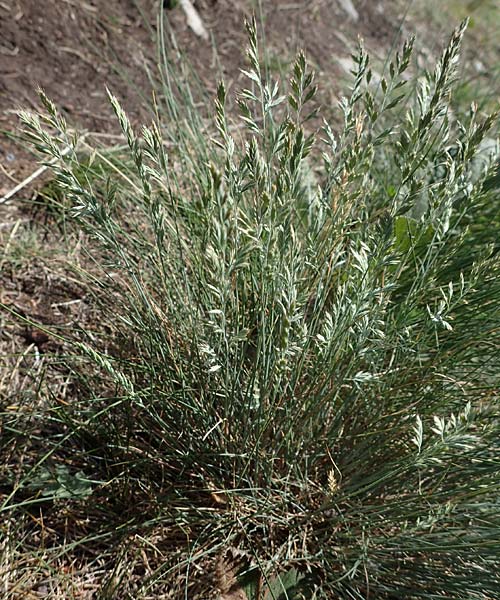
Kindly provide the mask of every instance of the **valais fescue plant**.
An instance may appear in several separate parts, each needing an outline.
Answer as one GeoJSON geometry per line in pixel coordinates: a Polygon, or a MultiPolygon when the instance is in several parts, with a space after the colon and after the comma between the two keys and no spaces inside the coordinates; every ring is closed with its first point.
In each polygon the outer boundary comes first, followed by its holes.
{"type": "Polygon", "coordinates": [[[69,217],[95,242],[91,252],[102,274],[86,280],[107,328],[106,333],[74,334],[72,366],[86,394],[59,414],[86,452],[98,438],[106,449],[99,454],[103,472],[114,473],[115,485],[158,498],[155,520],[178,532],[178,543],[165,553],[162,568],[145,577],[136,598],[160,585],[180,590],[177,597],[193,598],[199,565],[214,564],[232,547],[246,556],[240,577],[254,580],[246,587],[248,598],[409,599],[413,598],[488,599],[500,598],[500,342],[500,256],[491,227],[498,227],[499,187],[482,185],[493,173],[498,154],[483,152],[485,137],[494,138],[495,115],[481,117],[473,104],[467,122],[457,122],[449,109],[464,24],[453,34],[433,72],[411,81],[412,42],[406,43],[380,80],[373,81],[368,56],[360,46],[350,95],[339,102],[342,125],[321,123],[314,79],[303,54],[298,55],[286,88],[264,77],[254,22],[248,24],[248,87],[236,96],[242,129],[227,112],[226,86],[218,85],[212,125],[196,112],[190,93],[169,70],[158,106],[158,121],[136,134],[115,96],[109,95],[128,146],[119,162],[100,150],[84,156],[54,105],[42,94],[47,115],[21,114],[27,135],[42,154],[59,160],[52,168],[67,200],[69,217]]]}

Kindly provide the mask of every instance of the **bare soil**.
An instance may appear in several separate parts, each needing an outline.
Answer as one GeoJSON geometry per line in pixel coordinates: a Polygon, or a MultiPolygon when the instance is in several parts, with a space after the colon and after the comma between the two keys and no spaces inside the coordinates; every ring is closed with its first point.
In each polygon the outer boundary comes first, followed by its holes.
{"type": "MultiPolygon", "coordinates": [[[[65,114],[73,126],[97,132],[110,132],[116,128],[106,96],[106,85],[119,97],[134,122],[147,119],[146,103],[151,100],[150,85],[145,66],[154,74],[157,61],[155,42],[159,4],[154,0],[88,0],[84,2],[73,0],[1,0],[0,9],[0,197],[34,169],[35,160],[10,137],[17,132],[17,111],[21,108],[35,109],[39,107],[36,88],[41,87],[65,114]]],[[[285,68],[292,60],[297,49],[303,48],[330,90],[338,87],[339,76],[345,77],[345,67],[335,59],[349,57],[359,35],[363,36],[368,47],[383,54],[393,41],[401,15],[397,2],[357,1],[358,18],[354,19],[338,2],[327,0],[294,3],[279,0],[263,2],[262,20],[265,24],[267,49],[277,69],[285,68]]],[[[185,14],[180,7],[164,11],[164,19],[175,35],[178,49],[189,57],[206,88],[214,92],[217,78],[223,75],[229,85],[239,82],[246,39],[242,21],[251,14],[251,2],[240,0],[204,0],[194,3],[212,39],[206,41],[195,35],[188,26],[185,14]]]]}
{"type": "MultiPolygon", "coordinates": [[[[408,2],[404,0],[303,0],[296,2],[285,0],[195,0],[194,5],[210,35],[209,41],[201,39],[189,28],[185,14],[179,6],[169,10],[163,7],[176,3],[167,0],[0,0],[0,198],[34,169],[36,160],[11,138],[18,133],[17,111],[21,108],[38,109],[37,87],[41,87],[65,114],[73,126],[95,132],[108,133],[115,131],[116,126],[106,95],[106,85],[117,95],[134,123],[149,119],[147,106],[151,101],[151,86],[146,69],[155,76],[158,61],[155,41],[159,14],[163,10],[171,56],[175,59],[179,52],[187,55],[206,89],[213,93],[219,77],[223,76],[229,86],[241,83],[246,39],[243,22],[255,9],[258,20],[264,24],[266,46],[271,65],[279,72],[285,71],[298,49],[303,49],[317,72],[325,104],[333,106],[349,70],[350,56],[360,37],[372,55],[383,61],[388,51],[407,35],[416,31],[420,40],[419,51],[427,63],[443,43],[446,36],[462,15],[458,10],[451,19],[444,8],[440,11],[440,21],[429,22],[429,1],[411,3],[413,14],[407,13],[408,2]],[[169,41],[175,38],[175,48],[169,41]]],[[[468,35],[471,40],[467,60],[486,72],[500,54],[498,40],[494,56],[485,58],[485,47],[472,28],[468,35]]]]}

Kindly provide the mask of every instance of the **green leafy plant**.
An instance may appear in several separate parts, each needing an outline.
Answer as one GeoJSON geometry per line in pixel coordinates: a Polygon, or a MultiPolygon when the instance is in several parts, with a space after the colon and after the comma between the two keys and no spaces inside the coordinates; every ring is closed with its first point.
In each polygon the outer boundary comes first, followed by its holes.
{"type": "Polygon", "coordinates": [[[50,469],[45,466],[41,468],[39,472],[33,475],[26,487],[33,491],[39,491],[42,497],[54,499],[71,498],[84,498],[92,495],[92,482],[88,480],[83,472],[79,471],[74,474],[70,473],[68,467],[64,465],[56,465],[54,469],[50,469]]]}

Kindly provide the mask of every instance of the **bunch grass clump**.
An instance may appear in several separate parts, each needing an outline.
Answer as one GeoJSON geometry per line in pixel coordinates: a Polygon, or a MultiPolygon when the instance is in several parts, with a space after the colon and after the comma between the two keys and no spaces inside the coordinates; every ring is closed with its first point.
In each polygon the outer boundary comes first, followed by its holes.
{"type": "Polygon", "coordinates": [[[248,86],[236,97],[244,129],[236,129],[226,111],[226,88],[218,85],[213,128],[205,124],[171,74],[164,81],[165,102],[158,107],[158,121],[136,134],[115,96],[109,96],[127,143],[127,157],[117,164],[102,160],[101,152],[83,158],[56,107],[42,94],[46,115],[22,114],[27,136],[41,153],[58,161],[52,169],[69,204],[68,216],[95,240],[94,259],[101,273],[86,277],[107,332],[87,331],[71,337],[71,369],[80,386],[79,401],[50,414],[67,429],[65,435],[128,503],[145,497],[143,525],[154,522],[179,533],[158,568],[143,578],[135,598],[160,584],[192,598],[199,565],[220,561],[230,547],[244,553],[247,574],[258,573],[251,597],[296,598],[283,582],[281,591],[271,578],[290,569],[310,582],[304,597],[353,599],[380,598],[496,598],[500,587],[500,453],[499,388],[500,260],[488,223],[494,221],[499,188],[483,185],[495,168],[495,154],[481,152],[483,139],[492,135],[496,115],[481,117],[473,104],[467,122],[454,121],[448,108],[465,24],[453,34],[434,71],[421,79],[415,96],[406,91],[413,42],[406,43],[378,85],[373,85],[368,56],[360,46],[350,95],[339,102],[344,124],[338,132],[326,122],[319,128],[314,79],[303,54],[298,54],[287,90],[266,79],[260,60],[255,24],[248,23],[248,86]]]}

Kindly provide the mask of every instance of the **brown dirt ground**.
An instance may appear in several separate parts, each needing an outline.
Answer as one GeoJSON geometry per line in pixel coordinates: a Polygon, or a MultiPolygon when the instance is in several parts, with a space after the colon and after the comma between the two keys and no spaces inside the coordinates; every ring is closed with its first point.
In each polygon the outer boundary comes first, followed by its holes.
{"type": "MultiPolygon", "coordinates": [[[[62,110],[73,126],[95,132],[108,133],[116,130],[105,90],[106,85],[119,97],[134,123],[148,118],[146,104],[151,98],[150,86],[145,66],[154,74],[157,54],[153,40],[157,30],[157,19],[162,1],[154,0],[0,0],[0,198],[35,169],[36,160],[11,138],[18,130],[17,109],[38,109],[36,88],[40,85],[62,110]]],[[[399,33],[399,27],[408,6],[407,0],[356,0],[357,20],[350,16],[340,0],[273,0],[264,0],[257,15],[265,25],[266,44],[271,61],[277,70],[286,69],[298,49],[302,48],[317,72],[326,103],[332,104],[346,76],[349,58],[359,35],[371,53],[382,60],[396,40],[416,31],[421,41],[420,50],[427,61],[445,39],[444,33],[428,23],[428,0],[412,3],[417,19],[406,19],[399,33]]],[[[258,3],[251,0],[195,0],[195,5],[210,35],[210,41],[204,41],[191,32],[182,9],[164,10],[164,16],[176,37],[178,48],[190,58],[206,89],[213,93],[221,73],[229,86],[241,83],[240,67],[244,64],[245,34],[242,21],[258,3]]],[[[484,62],[482,45],[470,43],[469,61],[484,62]]],[[[458,12],[451,21],[442,10],[440,27],[451,29],[460,16],[458,12]]]]}
{"type": "MultiPolygon", "coordinates": [[[[72,0],[1,0],[0,5],[0,133],[0,197],[33,170],[35,162],[30,155],[7,137],[6,132],[15,132],[17,127],[16,111],[20,108],[38,109],[36,89],[39,85],[59,106],[73,125],[92,131],[109,132],[115,129],[105,89],[108,85],[120,99],[134,122],[147,117],[140,91],[149,100],[149,85],[144,65],[154,71],[156,53],[152,37],[156,31],[157,3],[153,0],[90,0],[83,2],[72,0]]],[[[343,73],[334,57],[348,57],[358,34],[362,34],[368,47],[384,51],[391,43],[397,30],[399,10],[395,1],[377,2],[370,0],[359,2],[359,21],[354,21],[336,2],[322,0],[294,3],[280,0],[263,2],[268,51],[278,67],[289,64],[298,48],[302,46],[321,77],[335,80],[343,73]]],[[[219,66],[229,84],[239,81],[245,43],[243,19],[250,14],[250,3],[242,0],[207,0],[195,4],[212,38],[208,43],[196,36],[188,27],[184,13],[179,7],[165,11],[165,17],[175,33],[178,46],[193,62],[207,89],[214,90],[219,66]]]]}

